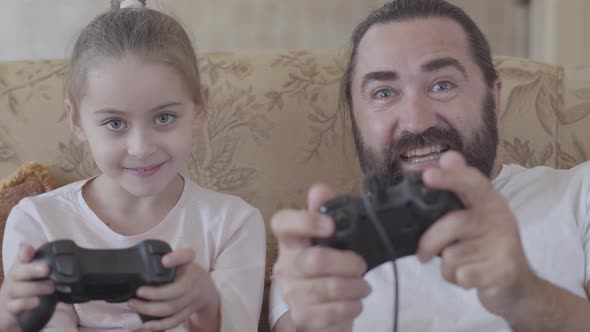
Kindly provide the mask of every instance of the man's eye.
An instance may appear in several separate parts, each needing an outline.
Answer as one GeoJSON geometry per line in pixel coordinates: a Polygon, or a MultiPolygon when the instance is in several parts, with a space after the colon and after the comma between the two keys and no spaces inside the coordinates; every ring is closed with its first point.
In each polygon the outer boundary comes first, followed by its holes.
{"type": "Polygon", "coordinates": [[[120,130],[125,129],[125,125],[123,121],[118,119],[112,119],[114,120],[110,120],[104,124],[108,129],[116,131],[120,130]]]}
{"type": "Polygon", "coordinates": [[[438,82],[435,84],[434,85],[432,89],[435,92],[445,92],[451,90],[454,86],[454,84],[450,82],[446,81],[442,81],[444,82],[438,82]]]}
{"type": "Polygon", "coordinates": [[[388,89],[382,89],[377,91],[373,94],[374,98],[379,99],[385,99],[394,96],[394,92],[388,89]]]}

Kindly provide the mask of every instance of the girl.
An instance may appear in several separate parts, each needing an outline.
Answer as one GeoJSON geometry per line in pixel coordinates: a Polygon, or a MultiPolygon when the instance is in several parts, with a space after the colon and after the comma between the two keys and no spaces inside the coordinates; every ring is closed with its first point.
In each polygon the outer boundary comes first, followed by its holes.
{"type": "Polygon", "coordinates": [[[96,17],[81,33],[74,48],[66,80],[66,108],[73,131],[77,137],[88,142],[94,159],[101,172],[98,176],[71,184],[46,194],[22,200],[11,212],[7,222],[3,245],[3,262],[5,270],[11,267],[0,293],[0,331],[18,330],[18,314],[38,306],[40,295],[54,292],[54,285],[49,281],[31,281],[49,274],[48,265],[30,262],[36,246],[57,239],[72,239],[80,246],[88,248],[125,248],[151,238],[167,241],[175,251],[163,257],[162,262],[167,267],[177,267],[177,276],[172,284],[159,287],[142,287],[137,291],[138,298],[125,303],[109,303],[98,301],[71,305],[60,303],[46,329],[57,331],[144,330],[205,331],[256,331],[262,299],[265,256],[265,233],[261,213],[238,198],[206,190],[179,172],[190,155],[193,129],[204,121],[207,92],[202,93],[196,57],[188,36],[176,21],[163,13],[144,8],[140,0],[124,0],[123,6],[96,17]],[[165,318],[142,323],[137,313],[165,318]]]}

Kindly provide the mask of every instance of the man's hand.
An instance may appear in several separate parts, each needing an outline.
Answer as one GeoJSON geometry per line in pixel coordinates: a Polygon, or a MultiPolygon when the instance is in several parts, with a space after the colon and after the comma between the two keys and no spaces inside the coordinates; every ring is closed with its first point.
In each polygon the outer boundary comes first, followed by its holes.
{"type": "Polygon", "coordinates": [[[425,262],[440,253],[442,258],[442,275],[447,281],[467,289],[476,289],[481,303],[490,312],[501,316],[510,322],[515,311],[521,301],[534,293],[535,287],[541,285],[541,280],[534,274],[527,261],[523,249],[516,220],[509,207],[507,202],[492,186],[490,180],[475,168],[467,165],[461,155],[455,152],[444,153],[440,160],[440,168],[424,170],[423,180],[428,187],[453,191],[458,194],[465,205],[465,209],[448,213],[429,228],[423,235],[419,244],[418,257],[425,262]]]}
{"type": "Polygon", "coordinates": [[[361,300],[370,293],[370,286],[362,278],[367,267],[363,259],[355,253],[317,246],[311,246],[311,237],[329,237],[334,232],[334,223],[330,218],[317,212],[322,203],[333,196],[328,188],[322,185],[315,185],[310,190],[308,196],[308,210],[283,210],[276,213],[271,220],[271,228],[279,242],[279,256],[274,268],[274,277],[278,282],[285,300],[289,308],[289,314],[280,319],[291,319],[291,325],[299,331],[351,331],[353,321],[362,311],[361,300]]]}

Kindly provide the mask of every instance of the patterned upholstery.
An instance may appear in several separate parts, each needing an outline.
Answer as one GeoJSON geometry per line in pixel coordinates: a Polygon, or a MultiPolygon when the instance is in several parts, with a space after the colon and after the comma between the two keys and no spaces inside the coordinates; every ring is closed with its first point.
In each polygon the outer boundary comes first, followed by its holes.
{"type": "MultiPolygon", "coordinates": [[[[207,124],[195,133],[193,155],[187,166],[189,174],[199,183],[212,189],[239,195],[261,210],[267,222],[278,208],[304,206],[307,187],[314,182],[321,181],[331,184],[336,192],[358,192],[360,175],[346,115],[337,111],[338,87],[344,64],[342,54],[336,51],[301,50],[292,52],[264,52],[209,53],[200,55],[201,75],[211,94],[207,124]]],[[[590,152],[590,66],[554,66],[518,58],[496,57],[495,61],[503,81],[498,162],[523,164],[527,166],[542,165],[565,168],[587,160],[590,152]]],[[[0,177],[7,177],[24,162],[34,160],[50,165],[60,185],[95,174],[97,170],[86,145],[78,143],[69,131],[63,107],[63,79],[65,67],[64,61],[0,62],[0,177]]],[[[276,256],[274,239],[268,234],[268,261],[270,267],[276,256]]],[[[262,321],[266,322],[266,309],[262,321]]]]}

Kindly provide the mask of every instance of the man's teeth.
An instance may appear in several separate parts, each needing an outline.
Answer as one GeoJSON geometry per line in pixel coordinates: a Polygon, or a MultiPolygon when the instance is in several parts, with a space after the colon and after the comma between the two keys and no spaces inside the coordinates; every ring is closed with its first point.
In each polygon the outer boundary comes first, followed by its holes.
{"type": "Polygon", "coordinates": [[[413,164],[415,163],[419,163],[427,161],[434,160],[438,159],[439,155],[440,154],[430,154],[430,155],[418,157],[414,157],[410,158],[409,159],[408,161],[413,164]]]}
{"type": "Polygon", "coordinates": [[[428,147],[410,150],[403,154],[401,155],[404,157],[408,158],[424,156],[433,153],[439,153],[445,150],[443,146],[439,145],[435,146],[428,147]]]}

